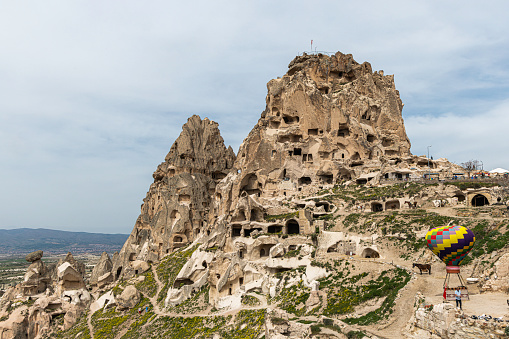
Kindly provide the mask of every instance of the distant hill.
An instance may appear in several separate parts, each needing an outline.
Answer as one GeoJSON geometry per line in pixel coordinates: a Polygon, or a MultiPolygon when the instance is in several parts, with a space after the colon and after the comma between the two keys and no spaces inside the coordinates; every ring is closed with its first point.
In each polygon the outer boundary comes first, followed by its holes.
{"type": "Polygon", "coordinates": [[[0,229],[0,256],[23,255],[36,250],[42,250],[48,254],[58,254],[65,253],[70,251],[74,254],[83,253],[100,253],[104,251],[110,252],[119,251],[125,242],[129,235],[127,234],[110,234],[79,232],[62,231],[56,230],[37,228],[39,229],[23,228],[18,229],[0,229]]]}

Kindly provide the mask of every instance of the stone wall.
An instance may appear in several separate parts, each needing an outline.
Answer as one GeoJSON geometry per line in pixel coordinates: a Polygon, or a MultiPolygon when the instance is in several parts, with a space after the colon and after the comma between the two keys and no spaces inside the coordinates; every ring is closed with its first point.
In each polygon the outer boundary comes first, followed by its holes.
{"type": "Polygon", "coordinates": [[[437,336],[441,338],[454,339],[460,339],[469,338],[473,339],[490,338],[506,338],[504,331],[507,326],[507,322],[497,322],[493,319],[489,320],[472,319],[467,317],[461,310],[455,308],[453,304],[445,303],[434,305],[426,305],[425,300],[419,292],[415,299],[416,309],[412,325],[411,323],[408,337],[419,338],[430,338],[437,336]]]}

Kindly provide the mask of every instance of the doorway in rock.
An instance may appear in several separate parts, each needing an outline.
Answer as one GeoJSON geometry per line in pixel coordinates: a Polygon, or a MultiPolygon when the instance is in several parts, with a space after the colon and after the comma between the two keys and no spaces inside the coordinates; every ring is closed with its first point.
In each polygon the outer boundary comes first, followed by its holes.
{"type": "Polygon", "coordinates": [[[373,202],[371,205],[371,211],[374,212],[379,212],[383,211],[383,205],[381,203],[373,202]]]}
{"type": "Polygon", "coordinates": [[[488,205],[489,205],[489,201],[488,200],[485,196],[481,194],[478,194],[473,197],[471,202],[472,206],[477,207],[488,205]]]}
{"type": "Polygon", "coordinates": [[[380,258],[380,257],[379,253],[375,250],[370,248],[365,248],[362,253],[361,256],[364,258],[380,258]]]}

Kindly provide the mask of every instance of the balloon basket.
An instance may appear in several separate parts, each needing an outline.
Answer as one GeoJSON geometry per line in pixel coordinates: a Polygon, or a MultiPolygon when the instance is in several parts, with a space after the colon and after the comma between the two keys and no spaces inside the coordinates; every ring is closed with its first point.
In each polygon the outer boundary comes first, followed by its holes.
{"type": "Polygon", "coordinates": [[[448,301],[455,301],[456,299],[455,292],[458,288],[461,292],[461,301],[469,300],[469,296],[465,281],[460,274],[459,267],[455,267],[447,266],[446,271],[446,275],[444,283],[444,289],[445,299],[448,301]],[[451,285],[451,278],[456,276],[459,282],[459,286],[454,287],[450,287],[451,285]]]}

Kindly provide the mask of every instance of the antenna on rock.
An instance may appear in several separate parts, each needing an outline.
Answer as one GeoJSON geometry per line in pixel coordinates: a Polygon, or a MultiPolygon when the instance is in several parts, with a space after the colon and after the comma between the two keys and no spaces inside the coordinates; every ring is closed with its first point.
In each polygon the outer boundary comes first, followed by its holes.
{"type": "Polygon", "coordinates": [[[313,52],[313,46],[312,48],[313,44],[313,40],[311,40],[311,52],[313,52]]]}

